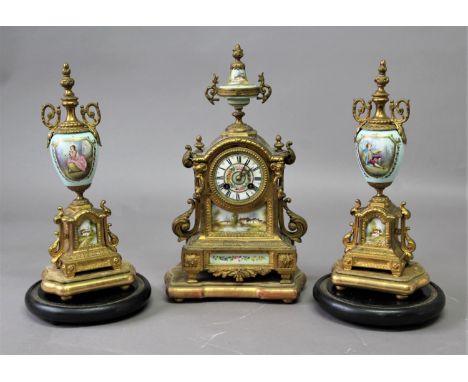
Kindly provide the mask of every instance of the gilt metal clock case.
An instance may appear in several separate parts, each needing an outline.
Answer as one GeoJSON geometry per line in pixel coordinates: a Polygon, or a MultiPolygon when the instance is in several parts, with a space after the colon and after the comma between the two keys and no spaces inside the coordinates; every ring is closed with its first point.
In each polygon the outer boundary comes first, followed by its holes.
{"type": "Polygon", "coordinates": [[[300,242],[307,229],[306,221],[288,208],[289,199],[284,192],[283,174],[285,166],[293,164],[296,158],[291,142],[283,143],[279,134],[273,146],[269,145],[253,128],[242,121],[244,114],[243,109],[253,96],[265,102],[271,94],[271,87],[265,84],[263,74],[259,75],[259,85],[251,85],[247,80],[241,47],[237,44],[233,51],[234,61],[231,65],[231,71],[228,84],[217,87],[218,77],[214,76],[212,84],[204,94],[213,105],[218,96],[225,97],[230,105],[234,107],[235,121],[206,149],[201,137],[197,135],[194,147],[188,145],[182,160],[184,166],[194,170],[195,192],[189,201],[190,209],[176,218],[171,227],[180,240],[187,241],[182,249],[180,269],[168,274],[166,280],[168,295],[174,298],[191,296],[198,293],[211,293],[214,287],[219,293],[215,296],[250,297],[265,293],[271,298],[294,300],[305,282],[305,276],[297,269],[297,254],[294,242],[300,242]],[[257,286],[240,290],[248,283],[254,283],[266,274],[278,279],[274,287],[280,290],[279,284],[290,286],[288,291],[267,293],[263,289],[259,292],[257,286]],[[187,284],[203,284],[207,273],[214,280],[224,279],[231,280],[238,284],[227,287],[226,283],[199,289],[188,289],[187,284]],[[175,273],[180,276],[180,289],[175,284],[175,273]],[[289,215],[290,221],[286,228],[283,213],[289,215]],[[190,220],[193,213],[195,217],[192,225],[190,220]]]}

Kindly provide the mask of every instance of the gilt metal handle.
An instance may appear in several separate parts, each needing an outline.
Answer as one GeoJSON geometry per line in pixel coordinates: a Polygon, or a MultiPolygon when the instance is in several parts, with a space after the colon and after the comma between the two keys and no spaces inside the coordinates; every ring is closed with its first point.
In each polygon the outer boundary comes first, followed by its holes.
{"type": "Polygon", "coordinates": [[[259,85],[259,95],[258,93],[257,99],[262,101],[262,103],[264,103],[268,100],[272,93],[272,89],[270,85],[265,84],[264,75],[263,71],[258,77],[259,85]]]}
{"type": "Polygon", "coordinates": [[[213,105],[215,104],[213,103],[219,101],[219,98],[215,98],[218,93],[218,86],[217,88],[218,80],[218,76],[215,74],[213,74],[212,84],[205,91],[205,96],[209,102],[213,105]]]}

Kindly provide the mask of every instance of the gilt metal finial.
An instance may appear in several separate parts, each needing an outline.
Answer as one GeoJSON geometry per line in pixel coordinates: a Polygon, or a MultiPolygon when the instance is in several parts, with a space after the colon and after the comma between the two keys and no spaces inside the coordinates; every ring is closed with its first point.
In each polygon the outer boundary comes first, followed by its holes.
{"type": "Polygon", "coordinates": [[[385,110],[385,106],[389,99],[389,94],[385,90],[385,86],[389,83],[389,79],[386,75],[387,70],[386,61],[382,59],[380,62],[378,70],[379,74],[374,80],[378,87],[376,91],[373,94],[372,101],[376,104],[376,109],[375,114],[373,118],[378,119],[388,119],[385,110]]]}
{"type": "Polygon", "coordinates": [[[282,141],[282,137],[280,135],[276,135],[275,140],[276,141],[274,145],[276,151],[282,151],[283,147],[284,147],[284,143],[282,141]]]}
{"type": "Polygon", "coordinates": [[[386,61],[381,59],[378,70],[379,74],[374,80],[375,82],[378,86],[378,91],[380,90],[381,92],[384,91],[384,87],[389,83],[389,79],[386,75],[387,69],[386,61]]]}
{"type": "Polygon", "coordinates": [[[198,135],[196,137],[196,142],[194,146],[196,147],[199,152],[202,152],[205,145],[204,144],[202,140],[202,136],[198,135]]]}
{"type": "Polygon", "coordinates": [[[65,63],[63,66],[62,73],[63,77],[60,83],[63,88],[65,89],[65,93],[64,96],[67,97],[73,97],[75,96],[72,90],[72,88],[74,84],[74,79],[70,77],[71,72],[70,67],[68,63],[65,63]]]}
{"type": "Polygon", "coordinates": [[[379,74],[384,75],[385,75],[387,70],[386,63],[386,62],[383,58],[380,62],[379,68],[378,71],[379,69],[379,74]]]}
{"type": "Polygon", "coordinates": [[[234,69],[245,69],[245,65],[241,60],[244,54],[240,44],[237,43],[234,48],[233,51],[233,58],[236,60],[230,65],[231,70],[234,69]]]}
{"type": "Polygon", "coordinates": [[[91,132],[96,138],[99,145],[101,145],[100,137],[95,127],[100,123],[101,117],[99,106],[97,102],[88,103],[86,106],[81,106],[80,112],[83,120],[78,119],[75,109],[79,104],[78,99],[72,89],[76,81],[71,76],[71,71],[69,63],[65,63],[62,68],[62,77],[60,84],[65,90],[62,99],[61,97],[62,105],[66,111],[66,116],[65,120],[61,121],[61,111],[60,106],[56,107],[49,103],[43,106],[41,112],[42,123],[49,129],[47,145],[48,147],[54,134],[59,132],[64,133],[70,133],[91,132]]]}
{"type": "Polygon", "coordinates": [[[74,79],[70,76],[71,72],[69,63],[65,63],[63,66],[62,73],[63,76],[60,82],[61,86],[65,89],[64,96],[62,99],[62,104],[65,108],[67,113],[66,120],[69,123],[79,123],[75,114],[75,109],[78,104],[78,99],[75,95],[72,89],[75,83],[74,79]]]}

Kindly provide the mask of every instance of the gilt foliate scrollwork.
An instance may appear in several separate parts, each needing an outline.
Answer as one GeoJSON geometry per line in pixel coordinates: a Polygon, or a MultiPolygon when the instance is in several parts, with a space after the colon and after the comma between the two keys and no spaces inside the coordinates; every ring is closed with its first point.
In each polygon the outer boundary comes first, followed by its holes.
{"type": "Polygon", "coordinates": [[[401,223],[401,241],[402,249],[408,261],[413,258],[413,253],[416,248],[416,244],[414,240],[410,236],[407,232],[411,229],[406,224],[407,220],[411,217],[411,213],[406,207],[406,202],[402,202],[400,205],[400,209],[402,214],[401,223]]]}
{"type": "Polygon", "coordinates": [[[100,123],[101,119],[101,115],[99,106],[97,102],[96,103],[92,102],[87,104],[86,106],[80,106],[80,112],[82,117],[82,121],[86,124],[96,139],[98,144],[101,145],[100,137],[97,131],[96,126],[100,123]]]}
{"type": "Polygon", "coordinates": [[[187,200],[187,203],[190,204],[190,208],[185,212],[175,218],[172,224],[172,229],[174,233],[178,238],[178,241],[188,240],[191,236],[198,232],[199,227],[199,223],[198,200],[192,198],[187,200]],[[195,209],[196,211],[195,218],[195,222],[192,228],[190,228],[190,218],[195,209]]]}
{"type": "MultiPolygon", "coordinates": [[[[358,221],[355,219],[353,223],[350,224],[352,230],[345,234],[342,240],[342,242],[345,248],[344,252],[346,253],[347,252],[353,248],[356,244],[358,236],[358,221]]],[[[360,210],[361,206],[361,202],[359,199],[355,199],[355,204],[349,213],[353,216],[355,216],[358,211],[360,210]]]]}
{"type": "Polygon", "coordinates": [[[193,165],[193,153],[192,148],[190,145],[186,145],[185,148],[186,151],[185,152],[182,158],[182,162],[183,166],[187,168],[191,168],[193,165]]]}
{"type": "Polygon", "coordinates": [[[390,103],[390,109],[392,120],[394,123],[398,132],[402,138],[403,143],[407,144],[407,140],[403,125],[409,118],[410,114],[410,101],[401,99],[396,102],[392,100],[390,103]]]}
{"type": "Polygon", "coordinates": [[[287,204],[292,202],[291,198],[288,197],[281,200],[282,210],[280,207],[279,216],[279,224],[281,232],[291,240],[294,241],[299,242],[303,241],[301,239],[307,231],[308,227],[307,223],[304,218],[290,210],[287,204]],[[284,224],[283,208],[290,220],[287,229],[284,224]]]}
{"type": "Polygon", "coordinates": [[[205,96],[209,102],[210,102],[213,106],[215,102],[219,101],[219,98],[215,98],[218,93],[218,88],[217,86],[219,77],[215,74],[213,74],[212,84],[205,91],[205,96]]]}
{"type": "Polygon", "coordinates": [[[96,103],[92,102],[93,103],[89,103],[85,106],[81,106],[80,108],[80,112],[84,123],[85,123],[89,126],[91,126],[95,127],[100,123],[101,119],[101,117],[99,105],[96,101],[96,103]]]}
{"type": "Polygon", "coordinates": [[[258,275],[265,275],[271,272],[271,269],[265,268],[227,268],[221,269],[217,268],[215,269],[209,269],[208,272],[212,274],[216,277],[220,277],[225,278],[230,277],[234,277],[236,282],[243,282],[245,278],[249,278],[254,277],[258,275]]]}
{"type": "Polygon", "coordinates": [[[370,119],[370,115],[372,110],[372,101],[370,101],[366,102],[364,99],[360,98],[361,99],[355,99],[353,102],[353,116],[356,121],[360,124],[362,124],[366,122],[370,119]]]}
{"type": "Polygon", "coordinates": [[[258,77],[259,85],[259,95],[258,93],[257,99],[262,101],[262,103],[264,103],[268,100],[272,93],[272,89],[270,85],[265,84],[264,75],[263,71],[258,77]]]}
{"type": "MultiPolygon", "coordinates": [[[[49,247],[48,251],[51,257],[51,262],[55,264],[60,258],[63,254],[59,231],[55,231],[54,234],[56,238],[52,244],[49,247]]],[[[54,217],[53,219],[54,223],[60,226],[62,222],[62,219],[64,215],[64,211],[62,207],[57,207],[58,212],[54,217]]]]}
{"type": "Polygon", "coordinates": [[[59,124],[61,120],[61,109],[59,105],[55,107],[50,103],[43,106],[41,111],[41,115],[42,123],[50,130],[52,130],[56,128],[59,124]]]}
{"type": "Polygon", "coordinates": [[[43,106],[41,110],[41,116],[42,122],[49,130],[47,145],[49,147],[50,142],[54,134],[54,130],[57,128],[61,121],[61,109],[59,105],[55,107],[50,103],[43,106]]]}
{"type": "Polygon", "coordinates": [[[117,248],[119,241],[119,240],[118,236],[113,233],[110,229],[110,228],[112,225],[111,223],[107,223],[107,224],[108,244],[113,251],[117,252],[117,248]]]}
{"type": "Polygon", "coordinates": [[[100,207],[107,216],[110,216],[111,214],[111,209],[108,208],[105,204],[106,204],[106,200],[101,200],[100,205],[100,207]]]}
{"type": "Polygon", "coordinates": [[[390,109],[392,118],[394,122],[397,122],[401,124],[405,123],[409,118],[410,114],[410,101],[408,100],[401,99],[396,102],[392,100],[391,102],[390,100],[390,109]]]}
{"type": "Polygon", "coordinates": [[[53,219],[53,220],[55,224],[59,224],[61,221],[64,215],[64,212],[63,207],[59,207],[57,208],[58,212],[53,219]]]}
{"type": "Polygon", "coordinates": [[[51,257],[51,262],[55,264],[62,255],[62,253],[60,243],[60,238],[59,231],[55,231],[54,234],[56,238],[53,243],[49,246],[48,252],[51,257]]]}
{"type": "Polygon", "coordinates": [[[353,100],[353,116],[355,120],[359,123],[359,125],[356,130],[356,136],[364,125],[371,119],[370,115],[372,110],[372,101],[366,102],[363,98],[353,100]]]}
{"type": "Polygon", "coordinates": [[[291,146],[293,145],[293,142],[291,141],[287,141],[286,146],[286,150],[288,151],[288,155],[285,159],[285,163],[289,165],[291,165],[295,162],[296,158],[296,155],[294,151],[291,146]]]}

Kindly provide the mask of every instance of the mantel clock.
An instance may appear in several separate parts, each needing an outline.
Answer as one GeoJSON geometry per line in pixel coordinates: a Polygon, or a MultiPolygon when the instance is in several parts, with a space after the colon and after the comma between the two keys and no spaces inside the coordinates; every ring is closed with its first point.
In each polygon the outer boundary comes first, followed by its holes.
{"type": "Polygon", "coordinates": [[[253,84],[248,81],[241,47],[237,44],[233,50],[234,61],[231,66],[227,85],[218,85],[218,76],[214,75],[211,86],[206,89],[205,96],[212,105],[223,96],[235,110],[232,115],[236,118],[209,147],[205,147],[201,136],[197,136],[194,148],[188,145],[182,160],[183,166],[194,169],[194,195],[188,201],[190,208],[174,220],[171,228],[180,241],[185,241],[181,255],[181,264],[166,274],[167,294],[174,299],[213,297],[238,297],[268,299],[278,299],[290,302],[297,298],[305,282],[305,276],[297,267],[297,253],[295,245],[307,231],[307,222],[289,208],[290,199],[285,195],[283,174],[285,166],[293,164],[296,159],[291,142],[283,143],[280,135],[272,147],[250,126],[243,121],[244,114],[243,109],[253,97],[265,103],[272,93],[272,88],[265,83],[263,73],[259,75],[259,84],[253,84]],[[285,225],[284,214],[289,217],[289,223],[285,225]],[[192,225],[190,218],[194,215],[192,225]]]}

